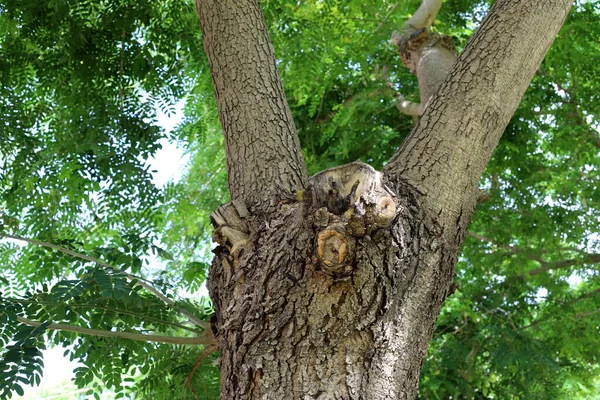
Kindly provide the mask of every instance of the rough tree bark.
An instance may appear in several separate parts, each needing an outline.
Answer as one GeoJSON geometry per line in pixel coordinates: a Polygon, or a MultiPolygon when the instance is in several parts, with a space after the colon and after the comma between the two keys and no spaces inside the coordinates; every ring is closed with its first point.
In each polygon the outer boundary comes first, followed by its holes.
{"type": "Polygon", "coordinates": [[[222,399],[410,399],[416,397],[421,366],[442,302],[450,294],[455,262],[478,195],[477,183],[503,131],[568,12],[573,0],[497,0],[489,15],[452,68],[437,94],[428,101],[418,124],[382,173],[360,162],[321,172],[308,180],[258,0],[196,0],[226,142],[232,202],[213,212],[214,239],[218,244],[210,273],[209,288],[216,312],[213,327],[220,351],[222,399]]]}

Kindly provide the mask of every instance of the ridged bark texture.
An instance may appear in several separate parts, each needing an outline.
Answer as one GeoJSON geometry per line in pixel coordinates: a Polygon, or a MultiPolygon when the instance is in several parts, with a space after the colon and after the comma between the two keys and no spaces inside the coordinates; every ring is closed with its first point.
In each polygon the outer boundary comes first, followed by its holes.
{"type": "Polygon", "coordinates": [[[476,202],[478,182],[505,128],[516,109],[527,87],[568,14],[574,0],[498,0],[494,4],[488,16],[474,35],[448,75],[445,82],[429,104],[418,124],[389,163],[384,172],[406,178],[421,191],[426,194],[425,205],[433,215],[438,215],[442,227],[449,227],[449,235],[457,228],[463,233],[471,217],[476,202]]]}
{"type": "Polygon", "coordinates": [[[252,213],[269,211],[278,203],[280,193],[295,193],[305,188],[308,178],[295,127],[276,65],[273,49],[268,37],[259,0],[198,0],[196,3],[204,38],[204,46],[209,59],[214,89],[226,146],[230,193],[232,200],[244,204],[252,213]]]}
{"type": "Polygon", "coordinates": [[[451,292],[454,265],[475,203],[478,181],[493,150],[536,69],[565,18],[573,0],[497,0],[488,17],[429,104],[417,127],[388,165],[383,178],[367,166],[355,163],[314,176],[307,185],[300,153],[257,1],[197,0],[226,140],[233,205],[223,206],[213,214],[217,246],[208,284],[215,309],[213,327],[220,351],[222,399],[415,399],[421,367],[442,302],[451,292]],[[354,178],[358,173],[366,175],[359,183],[354,178]],[[298,192],[294,198],[282,192],[298,192]]]}
{"type": "Polygon", "coordinates": [[[216,315],[214,326],[220,351],[222,399],[412,399],[416,393],[421,365],[442,302],[449,293],[455,259],[444,245],[435,222],[421,214],[417,192],[404,183],[389,183],[394,193],[396,217],[380,226],[370,210],[376,210],[381,198],[390,199],[389,192],[371,188],[358,201],[341,201],[324,208],[318,198],[309,194],[304,201],[287,204],[268,221],[261,218],[240,218],[232,205],[222,207],[215,217],[216,239],[221,245],[215,249],[216,256],[210,272],[209,288],[216,315]],[[319,234],[336,227],[342,235],[356,240],[352,255],[344,254],[349,267],[342,272],[327,270],[318,256],[319,234]]]}

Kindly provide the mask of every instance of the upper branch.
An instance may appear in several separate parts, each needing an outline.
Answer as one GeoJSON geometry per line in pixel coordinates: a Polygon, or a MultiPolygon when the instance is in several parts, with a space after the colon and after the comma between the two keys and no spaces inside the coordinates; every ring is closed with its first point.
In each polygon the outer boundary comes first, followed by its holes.
{"type": "Polygon", "coordinates": [[[458,231],[461,238],[471,217],[478,195],[478,182],[505,128],[517,107],[534,74],[563,23],[574,0],[523,1],[499,0],[494,3],[487,18],[472,38],[440,88],[430,101],[416,127],[391,160],[385,171],[392,180],[403,177],[425,194],[423,201],[428,212],[437,218],[450,237],[458,231]]]}
{"type": "Polygon", "coordinates": [[[540,264],[540,267],[528,271],[526,275],[533,276],[544,272],[586,264],[596,264],[600,263],[600,254],[594,253],[589,253],[576,249],[568,248],[559,250],[577,255],[576,257],[554,261],[547,261],[534,253],[548,253],[548,251],[544,249],[532,250],[534,249],[521,248],[504,244],[498,243],[487,237],[472,232],[468,232],[468,235],[482,241],[488,242],[499,248],[503,249],[510,254],[521,254],[530,259],[540,264]]]}
{"type": "Polygon", "coordinates": [[[259,0],[197,0],[196,4],[204,38],[204,46],[209,60],[214,89],[225,139],[228,165],[230,194],[233,201],[244,204],[252,213],[268,211],[275,205],[281,192],[296,192],[305,188],[308,178],[292,116],[285,95],[277,67],[274,52],[268,36],[259,0]]]}
{"type": "Polygon", "coordinates": [[[404,24],[400,33],[402,35],[410,35],[422,28],[429,29],[432,24],[442,5],[442,0],[423,0],[420,6],[413,16],[404,24]]]}

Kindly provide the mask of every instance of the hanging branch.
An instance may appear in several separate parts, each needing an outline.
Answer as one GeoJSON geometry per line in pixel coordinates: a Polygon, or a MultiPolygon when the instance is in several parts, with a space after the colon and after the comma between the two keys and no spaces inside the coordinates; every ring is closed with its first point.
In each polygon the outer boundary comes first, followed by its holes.
{"type": "MultiPolygon", "coordinates": [[[[185,316],[194,324],[210,332],[210,323],[202,320],[183,308],[177,306],[175,302],[166,296],[154,287],[135,276],[124,272],[125,277],[130,281],[134,281],[145,289],[159,298],[176,311],[185,316]]],[[[34,245],[49,248],[77,258],[96,263],[101,266],[108,269],[116,269],[113,266],[101,260],[48,242],[8,234],[4,233],[0,233],[0,236],[11,239],[28,243],[34,245]]]]}
{"type": "Polygon", "coordinates": [[[218,350],[217,345],[208,346],[194,363],[190,372],[185,379],[184,383],[193,394],[195,399],[199,399],[198,395],[193,386],[193,378],[197,370],[202,364],[207,357],[214,352],[218,350]]]}

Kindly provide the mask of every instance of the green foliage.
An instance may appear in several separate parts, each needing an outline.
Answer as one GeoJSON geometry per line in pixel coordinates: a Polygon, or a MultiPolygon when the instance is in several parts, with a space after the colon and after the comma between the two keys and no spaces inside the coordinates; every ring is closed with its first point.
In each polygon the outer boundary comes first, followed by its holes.
{"type": "MultiPolygon", "coordinates": [[[[267,1],[265,5],[265,12],[285,86],[309,168],[313,173],[328,167],[361,159],[379,168],[388,160],[411,128],[410,119],[399,115],[393,104],[393,94],[382,75],[383,67],[397,64],[398,60],[388,41],[391,31],[400,25],[410,6],[403,10],[394,2],[383,1],[378,3],[354,1],[313,1],[296,3],[281,1],[267,1]]],[[[415,80],[405,71],[392,68],[392,78],[402,76],[414,93],[416,87],[415,80]]]]}
{"type": "MultiPolygon", "coordinates": [[[[31,342],[22,340],[25,331],[29,337],[38,338],[43,331],[21,324],[17,330],[11,329],[15,324],[16,315],[26,314],[28,318],[38,321],[60,321],[72,326],[80,326],[98,329],[124,331],[160,332],[174,336],[184,336],[183,332],[197,336],[203,332],[179,323],[175,307],[171,307],[155,296],[149,294],[134,280],[129,280],[123,272],[96,264],[83,263],[74,273],[74,279],[61,280],[50,286],[45,284],[39,289],[19,297],[0,297],[3,307],[3,323],[2,342],[13,344],[6,347],[3,354],[4,360],[12,369],[4,368],[2,377],[17,377],[17,371],[29,379],[30,383],[39,383],[39,371],[43,365],[39,351],[31,342]],[[14,367],[13,359],[18,356],[24,360],[14,367]]],[[[173,367],[173,372],[163,373],[172,369],[165,368],[166,356],[171,361],[178,355],[187,354],[187,358],[193,357],[195,351],[181,348],[179,352],[173,352],[172,346],[141,343],[109,337],[80,336],[72,332],[58,330],[46,333],[47,340],[57,345],[70,346],[69,355],[84,364],[75,371],[75,382],[79,385],[99,389],[105,387],[113,390],[118,397],[144,383],[147,375],[157,364],[164,371],[152,378],[154,382],[162,381],[163,385],[173,385],[172,375],[182,376],[182,370],[173,367]]],[[[209,304],[188,304],[180,301],[176,306],[189,309],[206,320],[211,313],[209,304]]],[[[117,265],[128,261],[124,254],[113,249],[99,249],[103,254],[113,253],[105,258],[117,265]]],[[[189,367],[190,363],[181,359],[177,361],[189,367]]],[[[43,262],[55,263],[54,259],[48,259],[43,262]]],[[[11,389],[8,382],[1,387],[11,389]]],[[[155,391],[160,389],[158,383],[155,391]]]]}
{"type": "Polygon", "coordinates": [[[178,283],[196,291],[205,278],[206,259],[190,253],[184,261],[188,271],[183,278],[157,272],[156,260],[174,264],[172,253],[178,251],[159,244],[174,195],[155,186],[146,160],[159,149],[164,132],[157,124],[156,110],[172,114],[174,103],[189,91],[194,80],[188,75],[186,58],[203,52],[193,4],[185,1],[133,2],[127,0],[106,2],[50,0],[46,2],[8,1],[0,5],[0,123],[3,129],[0,144],[0,235],[12,235],[44,241],[67,251],[32,245],[25,247],[6,240],[0,241],[1,279],[0,339],[3,343],[0,398],[12,391],[20,392],[23,383],[39,384],[43,343],[66,346],[68,355],[82,363],[74,380],[79,386],[112,388],[119,398],[141,386],[143,374],[134,366],[144,365],[147,371],[159,364],[162,369],[154,381],[157,388],[183,385],[172,377],[181,375],[203,351],[201,346],[188,349],[178,363],[182,369],[166,368],[166,362],[179,356],[170,346],[106,337],[83,336],[66,331],[45,330],[16,323],[17,315],[46,323],[60,323],[84,328],[152,333],[174,336],[201,335],[202,331],[183,324],[185,319],[176,309],[181,308],[197,314],[203,309],[196,301],[182,300],[172,294],[178,283]],[[136,282],[151,286],[175,304],[170,307],[136,282]],[[72,254],[69,250],[102,261],[110,268],[72,254]],[[139,281],[129,279],[132,273],[140,276],[139,281]],[[29,340],[20,340],[27,331],[29,340]]]}
{"type": "MultiPolygon", "coordinates": [[[[82,363],[75,373],[75,383],[97,396],[103,386],[112,389],[117,398],[135,393],[138,398],[194,398],[194,391],[202,399],[218,398],[218,378],[214,354],[196,366],[205,348],[150,343],[37,328],[17,323],[17,317],[87,328],[197,337],[201,331],[186,323],[178,307],[206,320],[210,318],[210,302],[180,299],[174,292],[195,293],[204,282],[210,256],[210,212],[228,199],[224,147],[193,2],[184,0],[141,1],[51,0],[44,2],[12,0],[0,6],[0,234],[34,238],[72,252],[0,240],[0,398],[39,381],[42,362],[39,351],[47,344],[65,346],[67,356],[82,363]],[[166,136],[156,119],[156,109],[172,114],[176,101],[185,98],[184,119],[169,137],[189,154],[188,173],[179,181],[156,188],[146,160],[160,148],[159,140],[166,136]],[[151,286],[175,305],[169,306],[141,285],[151,286]]],[[[533,399],[590,398],[598,391],[600,283],[598,269],[600,207],[599,60],[600,12],[597,1],[578,1],[505,133],[481,181],[483,192],[457,270],[458,291],[445,304],[423,368],[421,398],[498,398],[533,399]]],[[[263,9],[310,173],[360,159],[380,169],[410,132],[414,121],[398,113],[393,104],[398,91],[411,100],[418,98],[416,81],[401,64],[387,38],[417,8],[419,1],[264,0],[263,9]]],[[[461,49],[482,19],[491,1],[447,0],[433,28],[450,35],[461,49]]]]}
{"type": "MultiPolygon", "coordinates": [[[[24,392],[23,385],[39,385],[41,379],[43,367],[42,355],[41,351],[44,347],[42,337],[47,323],[37,327],[26,326],[22,324],[18,325],[16,329],[12,330],[11,341],[7,345],[6,332],[4,328],[0,339],[3,343],[3,353],[0,362],[0,397],[5,398],[9,396],[13,391],[21,396],[24,392]]],[[[11,305],[6,303],[0,298],[0,305],[4,305],[8,308],[7,313],[10,316],[8,321],[1,321],[7,324],[15,325],[16,316],[13,312],[11,305]]]]}

